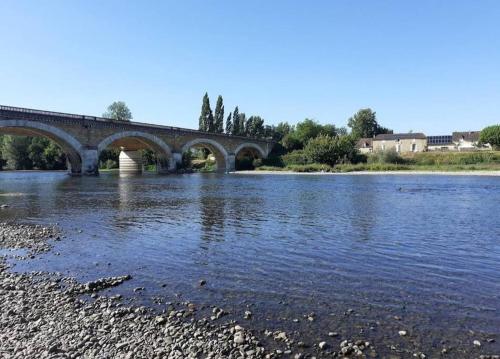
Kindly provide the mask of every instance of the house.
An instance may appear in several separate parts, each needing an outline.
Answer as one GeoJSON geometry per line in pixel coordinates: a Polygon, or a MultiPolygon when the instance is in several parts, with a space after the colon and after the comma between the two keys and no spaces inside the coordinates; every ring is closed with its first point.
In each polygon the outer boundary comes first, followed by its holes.
{"type": "Polygon", "coordinates": [[[398,134],[380,134],[376,136],[373,140],[373,151],[382,151],[386,150],[395,149],[398,153],[413,152],[421,152],[426,150],[427,146],[427,137],[422,133],[400,133],[398,134]]]}
{"type": "Polygon", "coordinates": [[[467,132],[452,132],[452,141],[456,146],[457,150],[460,151],[474,150],[478,148],[478,144],[480,135],[480,131],[471,131],[467,132]]]}
{"type": "Polygon", "coordinates": [[[427,150],[430,151],[454,151],[456,150],[456,146],[454,142],[453,141],[453,136],[451,135],[442,135],[440,136],[427,136],[427,150]]]}
{"type": "Polygon", "coordinates": [[[360,139],[359,139],[356,145],[356,147],[359,151],[361,153],[368,153],[372,152],[372,145],[373,139],[371,138],[362,138],[360,139]]]}

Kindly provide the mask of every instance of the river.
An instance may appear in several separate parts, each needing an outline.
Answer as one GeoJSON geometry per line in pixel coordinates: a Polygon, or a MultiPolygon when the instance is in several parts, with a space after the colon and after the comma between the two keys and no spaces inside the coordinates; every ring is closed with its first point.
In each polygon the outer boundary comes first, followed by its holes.
{"type": "Polygon", "coordinates": [[[15,271],[39,270],[60,272],[83,281],[105,276],[131,274],[133,279],[109,291],[122,294],[134,301],[160,308],[167,302],[184,300],[207,305],[216,304],[230,312],[230,316],[257,330],[286,330],[307,343],[316,343],[338,332],[338,341],[347,336],[360,335],[374,343],[382,355],[422,351],[434,357],[445,347],[474,351],[473,340],[480,340],[487,352],[499,352],[500,330],[500,177],[393,175],[362,176],[240,175],[196,174],[185,175],[121,177],[116,174],[77,178],[61,173],[0,173],[0,204],[10,205],[0,211],[0,220],[59,225],[66,236],[65,240],[54,243],[54,250],[28,261],[16,261],[15,271]],[[251,319],[243,320],[244,311],[252,311],[251,319]],[[398,334],[400,330],[408,331],[405,338],[398,334]]]}

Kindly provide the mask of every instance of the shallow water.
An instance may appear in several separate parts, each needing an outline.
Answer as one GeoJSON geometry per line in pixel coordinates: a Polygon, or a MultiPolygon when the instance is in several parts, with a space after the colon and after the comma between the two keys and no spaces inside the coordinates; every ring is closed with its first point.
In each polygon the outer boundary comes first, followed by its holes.
{"type": "Polygon", "coordinates": [[[391,346],[419,348],[435,354],[446,344],[470,346],[474,339],[498,338],[482,350],[498,352],[500,328],[500,177],[438,176],[392,176],[199,175],[119,177],[115,174],[104,174],[97,178],[71,178],[62,173],[0,173],[0,205],[8,204],[10,208],[0,209],[0,221],[13,220],[45,224],[58,222],[68,239],[55,243],[54,250],[33,260],[17,262],[16,270],[36,270],[59,271],[86,281],[102,276],[132,274],[133,280],[114,290],[132,296],[134,287],[145,287],[145,291],[134,295],[148,304],[153,296],[161,296],[169,300],[181,299],[228,308],[240,321],[247,305],[255,315],[249,327],[291,330],[312,343],[325,337],[329,331],[338,331],[342,337],[357,336],[372,339],[382,353],[391,346]],[[402,328],[412,333],[412,343],[405,342],[397,334],[402,328]],[[316,315],[313,323],[303,317],[312,312],[316,315]],[[202,289],[197,285],[200,279],[208,281],[202,289]]]}

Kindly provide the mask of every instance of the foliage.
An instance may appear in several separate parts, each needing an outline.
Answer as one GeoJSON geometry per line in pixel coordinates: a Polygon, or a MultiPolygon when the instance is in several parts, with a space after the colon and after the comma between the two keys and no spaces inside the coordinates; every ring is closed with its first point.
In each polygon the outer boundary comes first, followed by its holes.
{"type": "Polygon", "coordinates": [[[110,149],[105,149],[100,153],[99,160],[99,168],[104,169],[111,169],[118,168],[119,166],[119,155],[120,151],[118,149],[108,148],[110,149]]]}
{"type": "Polygon", "coordinates": [[[360,109],[358,112],[348,119],[348,125],[351,129],[351,133],[355,139],[363,138],[370,138],[383,133],[392,133],[392,131],[386,128],[379,125],[376,119],[376,112],[372,111],[369,107],[365,109],[360,109]]]}
{"type": "Polygon", "coordinates": [[[217,101],[215,109],[213,132],[219,133],[223,133],[224,131],[224,109],[223,100],[222,96],[219,95],[217,101]]]}
{"type": "Polygon", "coordinates": [[[232,113],[230,112],[226,120],[225,133],[228,134],[232,134],[233,130],[232,115],[232,113]]]}
{"type": "Polygon", "coordinates": [[[247,123],[246,114],[244,113],[239,113],[239,117],[238,115],[239,121],[239,127],[238,125],[239,131],[239,136],[246,136],[246,121],[247,123]]]}
{"type": "Polygon", "coordinates": [[[409,153],[404,155],[404,160],[408,163],[419,166],[439,166],[462,165],[493,164],[500,164],[500,152],[490,151],[478,151],[476,152],[431,152],[409,153]]]}
{"type": "Polygon", "coordinates": [[[262,166],[263,164],[263,160],[259,158],[257,158],[253,160],[252,164],[254,168],[257,168],[262,166]]]}
{"type": "Polygon", "coordinates": [[[187,151],[182,154],[182,168],[186,169],[187,168],[191,168],[192,160],[192,155],[191,151],[187,151]]]}
{"type": "Polygon", "coordinates": [[[132,118],[132,114],[131,112],[125,103],[126,102],[120,101],[115,101],[109,106],[108,107],[106,112],[102,115],[103,117],[120,121],[130,121],[132,118]]]}
{"type": "Polygon", "coordinates": [[[234,135],[240,135],[240,119],[239,110],[238,106],[236,106],[233,112],[232,121],[233,119],[232,126],[232,130],[231,134],[234,135]]]}
{"type": "Polygon", "coordinates": [[[480,136],[479,142],[482,144],[490,144],[494,149],[499,150],[500,150],[500,124],[498,125],[488,126],[481,131],[480,136]]]}
{"type": "Polygon", "coordinates": [[[252,137],[260,138],[264,137],[265,132],[264,125],[264,120],[259,116],[251,116],[248,120],[245,126],[246,131],[246,135],[252,137]]]}
{"type": "Polygon", "coordinates": [[[303,150],[296,150],[291,152],[290,152],[282,156],[282,161],[285,166],[296,165],[302,165],[310,163],[309,159],[308,159],[303,150]]]}
{"type": "Polygon", "coordinates": [[[35,169],[42,170],[59,170],[66,169],[66,157],[60,148],[52,141],[48,139],[38,137],[16,136],[7,135],[2,137],[0,144],[0,168],[6,168],[18,170],[31,170],[35,169]]]}
{"type": "Polygon", "coordinates": [[[199,118],[199,130],[201,131],[210,132],[214,132],[214,119],[212,111],[210,107],[210,103],[208,95],[208,93],[205,93],[203,100],[200,117],[199,118]]]}
{"type": "Polygon", "coordinates": [[[11,135],[5,137],[3,144],[2,154],[7,163],[7,167],[17,170],[26,170],[33,169],[32,161],[29,157],[29,151],[28,149],[31,143],[31,138],[24,136],[9,136],[11,135]]]}
{"type": "Polygon", "coordinates": [[[305,147],[304,150],[305,157],[312,163],[317,163],[326,164],[333,166],[339,163],[350,163],[355,157],[357,152],[354,139],[350,136],[333,136],[321,134],[310,140],[305,147]]]}
{"type": "Polygon", "coordinates": [[[402,164],[406,162],[394,148],[393,148],[385,150],[377,151],[372,154],[368,156],[368,163],[385,163],[398,164],[402,164]]]}
{"type": "Polygon", "coordinates": [[[303,148],[303,144],[297,137],[295,133],[296,132],[290,132],[285,135],[281,141],[281,143],[284,149],[289,152],[303,148]]]}

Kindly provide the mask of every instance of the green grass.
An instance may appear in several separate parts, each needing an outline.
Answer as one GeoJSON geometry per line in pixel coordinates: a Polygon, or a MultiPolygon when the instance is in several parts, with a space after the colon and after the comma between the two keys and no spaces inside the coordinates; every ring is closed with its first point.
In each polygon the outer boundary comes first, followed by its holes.
{"type": "Polygon", "coordinates": [[[281,171],[304,172],[330,172],[343,173],[359,171],[446,171],[452,172],[461,171],[500,171],[500,151],[487,151],[483,152],[461,152],[457,153],[429,152],[406,154],[401,158],[401,163],[372,162],[353,164],[340,164],[333,167],[327,165],[314,163],[315,164],[272,166],[262,166],[256,169],[262,171],[281,171]]]}

